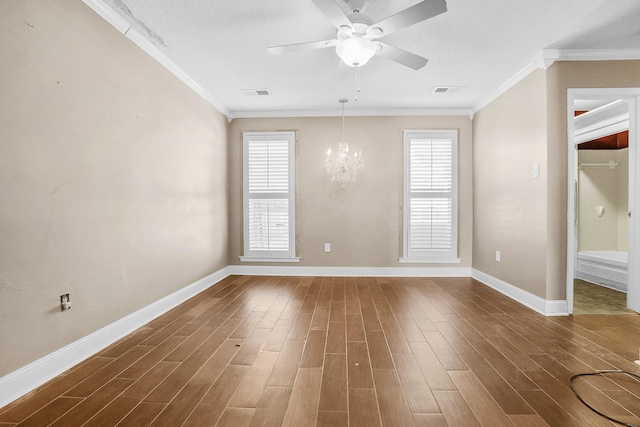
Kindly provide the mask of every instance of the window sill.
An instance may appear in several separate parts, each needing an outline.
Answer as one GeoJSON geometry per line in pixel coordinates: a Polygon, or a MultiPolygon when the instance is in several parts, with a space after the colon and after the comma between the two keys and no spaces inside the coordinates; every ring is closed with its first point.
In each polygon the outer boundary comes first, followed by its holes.
{"type": "Polygon", "coordinates": [[[461,263],[461,258],[399,258],[399,263],[434,264],[452,264],[461,263]]]}
{"type": "Polygon", "coordinates": [[[256,262],[279,263],[295,263],[300,262],[301,258],[300,257],[284,258],[266,258],[250,257],[240,256],[239,258],[241,262],[256,262]]]}

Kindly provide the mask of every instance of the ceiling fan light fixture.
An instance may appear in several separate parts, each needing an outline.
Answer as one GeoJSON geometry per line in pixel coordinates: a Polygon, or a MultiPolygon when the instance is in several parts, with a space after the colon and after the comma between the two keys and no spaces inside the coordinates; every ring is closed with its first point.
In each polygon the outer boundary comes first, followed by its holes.
{"type": "Polygon", "coordinates": [[[346,65],[353,67],[360,67],[364,65],[376,54],[379,49],[379,45],[370,40],[360,37],[352,37],[340,41],[336,48],[336,52],[346,65]]]}

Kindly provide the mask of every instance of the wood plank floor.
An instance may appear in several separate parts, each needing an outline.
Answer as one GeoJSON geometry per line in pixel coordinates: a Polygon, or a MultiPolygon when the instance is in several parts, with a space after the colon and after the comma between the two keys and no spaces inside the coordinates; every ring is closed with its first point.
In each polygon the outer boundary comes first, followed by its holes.
{"type": "MultiPolygon", "coordinates": [[[[545,318],[470,278],[376,278],[231,276],[12,404],[0,409],[0,426],[353,426],[515,426],[615,426],[588,409],[571,392],[568,378],[577,373],[617,369],[640,374],[640,367],[634,363],[640,343],[640,315],[600,315],[545,318]]],[[[640,424],[640,382],[620,374],[582,378],[576,385],[585,399],[605,413],[632,424],[640,424]]]]}

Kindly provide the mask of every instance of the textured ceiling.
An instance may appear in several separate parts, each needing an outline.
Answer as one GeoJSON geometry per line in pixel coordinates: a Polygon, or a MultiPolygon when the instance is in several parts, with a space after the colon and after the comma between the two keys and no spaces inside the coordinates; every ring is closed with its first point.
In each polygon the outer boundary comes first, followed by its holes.
{"type": "MultiPolygon", "coordinates": [[[[360,69],[358,102],[354,102],[356,89],[354,69],[341,64],[333,48],[273,56],[267,52],[266,47],[335,38],[336,30],[315,5],[309,0],[101,0],[152,43],[172,62],[222,105],[230,116],[301,114],[326,114],[339,111],[338,98],[349,98],[348,108],[362,113],[395,110],[458,109],[473,110],[517,74],[540,58],[544,49],[640,49],[640,1],[634,0],[447,0],[448,12],[397,32],[380,40],[430,59],[423,69],[415,71],[381,57],[375,57],[360,69]],[[269,89],[271,96],[246,96],[243,89],[269,89]],[[432,94],[435,86],[453,86],[458,88],[446,94],[432,94]]],[[[363,12],[376,22],[415,4],[416,0],[367,0],[363,12]]],[[[342,0],[337,1],[348,12],[342,0]]]]}

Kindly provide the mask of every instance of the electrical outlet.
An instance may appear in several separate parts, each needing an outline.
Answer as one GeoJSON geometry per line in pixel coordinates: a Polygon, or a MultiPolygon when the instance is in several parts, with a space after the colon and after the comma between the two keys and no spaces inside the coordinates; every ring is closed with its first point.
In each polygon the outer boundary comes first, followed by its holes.
{"type": "Polygon", "coordinates": [[[325,243],[325,247],[324,249],[325,253],[330,253],[331,251],[331,244],[329,243],[325,243]]]}
{"type": "Polygon", "coordinates": [[[496,251],[495,254],[495,258],[496,262],[500,262],[501,260],[501,255],[500,251],[496,251]]]}
{"type": "Polygon", "coordinates": [[[70,296],[68,293],[60,296],[61,311],[63,311],[63,312],[68,310],[71,308],[70,301],[70,296]]]}

